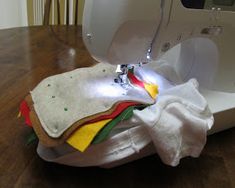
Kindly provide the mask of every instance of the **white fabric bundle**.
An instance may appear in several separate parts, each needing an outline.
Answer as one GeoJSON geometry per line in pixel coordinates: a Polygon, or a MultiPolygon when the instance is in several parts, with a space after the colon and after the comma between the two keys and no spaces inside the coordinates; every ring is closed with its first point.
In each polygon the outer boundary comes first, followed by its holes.
{"type": "Polygon", "coordinates": [[[147,129],[159,155],[164,163],[174,166],[178,165],[180,159],[186,156],[198,157],[202,150],[206,142],[207,131],[212,127],[214,120],[206,101],[197,90],[198,84],[196,80],[193,79],[186,83],[164,91],[159,97],[159,101],[155,104],[142,111],[135,111],[135,115],[143,121],[143,126],[147,129]]]}
{"type": "Polygon", "coordinates": [[[40,156],[45,160],[62,164],[74,166],[94,166],[113,167],[154,153],[158,153],[164,163],[175,167],[179,162],[181,158],[187,156],[198,157],[206,142],[207,129],[208,131],[213,124],[213,117],[209,109],[206,101],[198,91],[198,84],[196,80],[192,79],[186,83],[172,87],[169,81],[168,87],[160,92],[157,103],[141,111],[136,109],[134,112],[134,116],[129,120],[118,125],[113,132],[111,137],[107,140],[99,144],[90,146],[84,153],[75,150],[65,144],[55,148],[47,148],[39,143],[37,151],[40,156]]]}

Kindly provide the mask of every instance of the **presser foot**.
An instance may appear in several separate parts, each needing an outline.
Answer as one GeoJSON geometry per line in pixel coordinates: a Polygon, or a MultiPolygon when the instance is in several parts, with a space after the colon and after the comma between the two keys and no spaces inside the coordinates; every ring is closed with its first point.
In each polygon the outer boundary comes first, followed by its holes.
{"type": "Polygon", "coordinates": [[[131,85],[127,76],[127,74],[119,74],[117,78],[114,79],[114,82],[118,84],[122,87],[126,89],[128,89],[131,85]]]}
{"type": "Polygon", "coordinates": [[[116,70],[116,74],[117,72],[118,74],[117,78],[114,79],[114,82],[119,84],[124,88],[126,89],[130,87],[131,85],[128,78],[128,72],[130,68],[130,65],[126,65],[126,64],[124,65],[118,65],[116,70]]]}

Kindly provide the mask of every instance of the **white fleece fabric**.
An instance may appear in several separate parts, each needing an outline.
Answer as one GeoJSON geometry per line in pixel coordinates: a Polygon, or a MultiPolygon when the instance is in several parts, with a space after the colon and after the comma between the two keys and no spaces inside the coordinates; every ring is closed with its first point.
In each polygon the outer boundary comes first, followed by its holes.
{"type": "Polygon", "coordinates": [[[206,101],[198,91],[198,84],[195,79],[191,79],[186,83],[171,87],[169,82],[169,86],[160,92],[157,103],[143,110],[135,110],[134,115],[130,120],[120,123],[115,129],[108,140],[96,145],[92,145],[88,150],[82,153],[71,148],[66,144],[53,148],[47,148],[40,144],[39,145],[37,151],[40,156],[45,160],[62,164],[73,166],[92,166],[113,167],[154,153],[158,154],[164,163],[173,166],[179,164],[180,159],[187,156],[198,157],[200,154],[206,142],[207,131],[210,129],[213,124],[213,116],[209,109],[206,101]]]}
{"type": "Polygon", "coordinates": [[[214,121],[212,113],[210,111],[206,101],[202,95],[198,91],[198,83],[195,79],[191,79],[185,84],[176,86],[162,92],[157,103],[141,111],[134,111],[135,115],[143,121],[143,126],[146,127],[159,155],[164,163],[173,166],[178,165],[181,158],[188,156],[197,157],[199,156],[206,142],[207,131],[212,127],[214,121]]]}

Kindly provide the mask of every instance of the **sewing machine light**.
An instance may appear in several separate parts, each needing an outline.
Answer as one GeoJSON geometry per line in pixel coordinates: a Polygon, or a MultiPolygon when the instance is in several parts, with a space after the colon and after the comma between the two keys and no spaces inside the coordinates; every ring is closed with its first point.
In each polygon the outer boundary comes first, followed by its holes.
{"type": "Polygon", "coordinates": [[[117,97],[122,95],[126,95],[125,90],[122,89],[124,88],[122,88],[117,84],[109,84],[105,81],[99,83],[98,87],[96,87],[96,89],[95,94],[96,92],[96,97],[117,97]]]}
{"type": "Polygon", "coordinates": [[[149,60],[150,62],[151,58],[151,48],[149,48],[147,52],[147,53],[146,57],[148,61],[149,60]]]}

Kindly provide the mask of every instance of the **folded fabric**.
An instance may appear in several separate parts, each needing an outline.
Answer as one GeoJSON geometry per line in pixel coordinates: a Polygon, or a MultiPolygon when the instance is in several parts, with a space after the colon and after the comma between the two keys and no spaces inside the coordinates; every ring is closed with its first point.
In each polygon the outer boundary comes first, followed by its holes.
{"type": "Polygon", "coordinates": [[[153,104],[155,101],[144,88],[130,87],[127,89],[118,84],[114,83],[115,73],[116,66],[100,63],[92,67],[77,69],[73,71],[49,77],[43,80],[31,93],[33,103],[33,107],[44,131],[52,138],[58,138],[63,135],[64,132],[74,124],[80,120],[107,111],[113,107],[113,105],[119,102],[128,101],[137,102],[143,104],[153,104]]]}
{"type": "Polygon", "coordinates": [[[42,144],[48,147],[53,147],[64,143],[70,137],[73,132],[77,130],[77,128],[87,123],[92,123],[105,119],[111,119],[115,117],[120,113],[126,108],[130,106],[138,104],[136,102],[124,101],[120,103],[116,103],[112,108],[107,111],[84,118],[80,120],[79,120],[63,133],[63,135],[58,138],[53,138],[48,135],[43,128],[37,114],[34,109],[33,102],[30,95],[28,95],[25,100],[26,100],[28,105],[30,109],[30,120],[32,121],[33,127],[33,128],[42,144]]]}
{"type": "Polygon", "coordinates": [[[110,165],[118,161],[120,165],[124,159],[134,155],[138,155],[151,141],[150,136],[149,138],[148,133],[142,126],[138,126],[131,129],[124,131],[119,134],[114,136],[99,144],[91,145],[85,152],[81,152],[70,147],[69,145],[65,144],[56,147],[50,148],[43,145],[39,143],[37,150],[40,157],[47,161],[54,162],[71,166],[78,166],[82,167],[89,166],[95,166],[110,165]]]}
{"type": "MultiPolygon", "coordinates": [[[[198,157],[206,142],[206,134],[208,129],[210,129],[213,123],[213,117],[205,100],[198,91],[198,84],[196,80],[192,79],[187,83],[168,88],[160,91],[157,103],[142,110],[134,110],[134,114],[131,119],[124,122],[120,122],[122,129],[126,126],[126,130],[122,130],[120,133],[113,135],[103,142],[92,145],[83,153],[75,150],[64,144],[60,146],[52,148],[49,148],[39,144],[37,151],[42,158],[49,161],[74,166],[100,166],[111,167],[125,163],[154,153],[158,153],[164,163],[173,166],[177,165],[182,157],[189,156],[198,157]]],[[[115,131],[119,128],[117,126],[111,131],[115,131]]]]}

